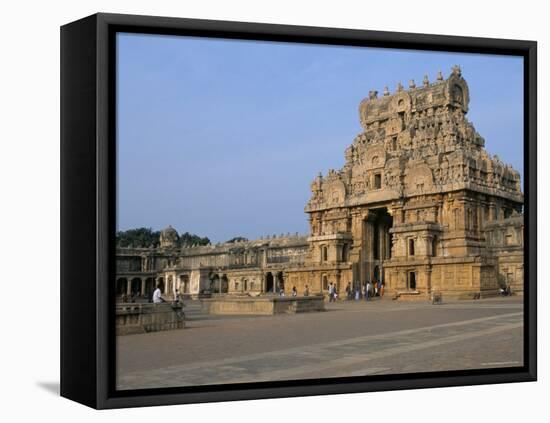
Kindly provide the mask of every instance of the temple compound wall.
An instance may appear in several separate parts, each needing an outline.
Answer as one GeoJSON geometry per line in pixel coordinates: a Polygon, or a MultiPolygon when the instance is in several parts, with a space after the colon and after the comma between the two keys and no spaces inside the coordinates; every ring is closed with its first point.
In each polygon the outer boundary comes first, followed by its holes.
{"type": "MultiPolygon", "coordinates": [[[[331,281],[341,293],[347,284],[360,287],[368,281],[383,281],[389,296],[427,298],[435,291],[448,297],[467,298],[495,295],[500,287],[509,286],[517,293],[523,292],[523,199],[519,172],[484,150],[485,141],[466,117],[469,105],[469,89],[459,67],[454,67],[449,77],[445,80],[440,72],[433,84],[426,76],[419,87],[411,80],[407,91],[400,83],[392,95],[386,87],[382,96],[373,90],[359,105],[359,115],[362,131],[346,150],[344,168],[318,175],[311,184],[311,197],[305,208],[310,226],[309,236],[284,237],[233,244],[188,248],[177,251],[170,248],[170,227],[163,232],[160,248],[146,251],[118,251],[117,260],[141,269],[143,289],[147,290],[148,279],[162,281],[167,290],[179,285],[188,293],[210,292],[257,295],[284,290],[287,294],[294,285],[300,294],[307,289],[312,294],[325,293],[331,281]]],[[[132,291],[131,272],[123,273],[121,267],[118,277],[127,279],[126,292],[132,291]]]]}
{"type": "Polygon", "coordinates": [[[161,232],[160,248],[117,248],[117,277],[116,288],[118,297],[149,297],[157,284],[161,288],[163,294],[172,299],[177,288],[180,294],[192,296],[226,294],[245,295],[259,295],[263,293],[277,293],[288,288],[284,284],[287,268],[304,262],[309,247],[307,237],[298,235],[283,235],[259,240],[225,243],[214,245],[177,247],[177,232],[170,226],[161,232]]]}

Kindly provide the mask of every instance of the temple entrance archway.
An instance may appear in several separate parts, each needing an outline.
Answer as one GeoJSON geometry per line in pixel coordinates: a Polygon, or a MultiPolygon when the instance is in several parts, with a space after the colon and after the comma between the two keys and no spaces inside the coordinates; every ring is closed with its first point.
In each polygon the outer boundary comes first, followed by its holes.
{"type": "Polygon", "coordinates": [[[380,281],[380,269],[379,265],[375,265],[373,273],[373,281],[380,281]]]}
{"type": "Polygon", "coordinates": [[[393,218],[388,212],[387,207],[369,210],[368,214],[363,221],[362,232],[362,247],[360,255],[360,278],[362,283],[376,279],[378,281],[384,278],[384,261],[391,259],[392,234],[390,233],[390,229],[393,225],[393,218]]]}

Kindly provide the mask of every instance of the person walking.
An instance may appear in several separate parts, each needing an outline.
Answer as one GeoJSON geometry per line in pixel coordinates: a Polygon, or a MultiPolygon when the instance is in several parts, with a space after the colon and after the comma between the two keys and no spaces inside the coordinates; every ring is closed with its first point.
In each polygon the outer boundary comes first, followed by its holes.
{"type": "Polygon", "coordinates": [[[153,303],[158,304],[164,302],[164,300],[162,299],[160,287],[161,286],[157,285],[155,290],[153,293],[153,303]]]}
{"type": "Polygon", "coordinates": [[[349,281],[346,287],[346,297],[348,301],[352,299],[352,293],[351,284],[349,281]]]}
{"type": "Polygon", "coordinates": [[[371,294],[371,285],[370,281],[367,281],[365,288],[365,301],[369,301],[369,298],[371,294]]]}
{"type": "Polygon", "coordinates": [[[356,301],[360,300],[361,295],[360,288],[360,282],[356,282],[355,289],[355,299],[356,301]]]}
{"type": "Polygon", "coordinates": [[[383,297],[384,293],[385,283],[386,282],[382,281],[380,283],[380,297],[383,297]]]}
{"type": "Polygon", "coordinates": [[[309,288],[307,284],[305,285],[304,296],[308,297],[306,296],[309,296],[309,288]]]}
{"type": "Polygon", "coordinates": [[[330,282],[328,286],[328,289],[329,303],[333,301],[334,288],[332,282],[330,282]]]}
{"type": "Polygon", "coordinates": [[[292,296],[295,297],[297,296],[297,290],[295,286],[293,286],[292,291],[292,296]]]}

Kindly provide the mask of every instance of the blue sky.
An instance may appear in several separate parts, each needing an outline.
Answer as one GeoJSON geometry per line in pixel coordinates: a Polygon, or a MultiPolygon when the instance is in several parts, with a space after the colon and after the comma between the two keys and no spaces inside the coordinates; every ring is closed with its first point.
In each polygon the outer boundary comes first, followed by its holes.
{"type": "Polygon", "coordinates": [[[470,89],[470,107],[468,118],[485,139],[487,150],[523,173],[523,63],[520,57],[281,43],[133,34],[118,34],[117,47],[117,229],[122,230],[141,226],[160,230],[170,224],[180,232],[190,231],[219,243],[238,235],[250,238],[290,232],[308,233],[308,225],[304,207],[310,195],[309,185],[317,173],[340,168],[344,163],[344,150],[361,130],[358,115],[358,103],[372,90],[382,91],[386,84],[392,93],[399,81],[406,87],[410,78],[420,84],[425,73],[433,81],[440,69],[447,78],[453,65],[459,64],[470,89]]]}

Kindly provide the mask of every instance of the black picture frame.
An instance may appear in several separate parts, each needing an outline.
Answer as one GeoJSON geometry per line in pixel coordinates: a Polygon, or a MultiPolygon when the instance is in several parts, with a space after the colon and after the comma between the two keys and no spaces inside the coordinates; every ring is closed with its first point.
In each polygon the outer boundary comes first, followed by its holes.
{"type": "Polygon", "coordinates": [[[99,13],[68,24],[61,28],[61,396],[98,409],[329,394],[533,381],[537,378],[536,260],[537,220],[536,142],[537,138],[537,43],[527,41],[295,26],[99,13]],[[524,61],[524,169],[525,217],[524,366],[520,368],[472,370],[277,382],[265,382],[185,388],[167,388],[120,391],[114,390],[114,298],[109,282],[114,273],[115,187],[115,47],[114,39],[117,32],[202,36],[223,38],[458,52],[468,52],[522,56],[524,61]]]}

